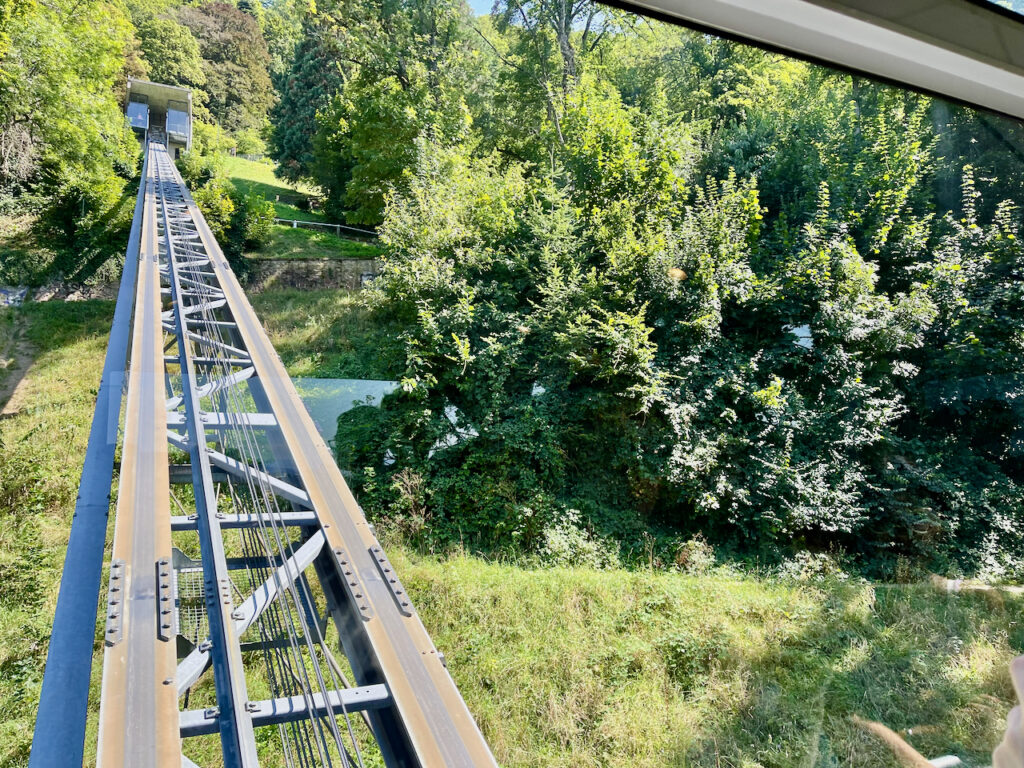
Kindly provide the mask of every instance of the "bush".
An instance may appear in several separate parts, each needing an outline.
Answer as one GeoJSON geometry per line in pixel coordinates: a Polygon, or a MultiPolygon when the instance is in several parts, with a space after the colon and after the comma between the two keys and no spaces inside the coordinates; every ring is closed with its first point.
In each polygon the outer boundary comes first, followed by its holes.
{"type": "Polygon", "coordinates": [[[221,178],[215,177],[209,180],[193,193],[193,197],[203,214],[215,238],[222,243],[227,242],[225,237],[231,228],[235,209],[235,204],[231,196],[228,182],[221,178]]]}
{"type": "Polygon", "coordinates": [[[715,564],[715,556],[714,549],[702,535],[699,534],[678,546],[676,552],[675,563],[683,571],[690,574],[703,574],[710,570],[715,564]]]}
{"type": "Polygon", "coordinates": [[[261,248],[269,242],[274,221],[275,207],[259,193],[240,194],[236,192],[231,197],[232,213],[221,243],[229,263],[239,278],[245,278],[250,273],[250,265],[244,256],[245,250],[261,248]]]}
{"type": "Polygon", "coordinates": [[[184,153],[178,162],[178,166],[184,180],[191,190],[196,190],[211,180],[224,175],[224,161],[222,155],[206,155],[194,150],[184,153]]]}
{"type": "Polygon", "coordinates": [[[194,121],[193,126],[193,152],[203,156],[224,154],[235,146],[235,142],[220,126],[194,121]]]}
{"type": "Polygon", "coordinates": [[[235,134],[235,149],[238,154],[249,155],[259,155],[261,156],[266,154],[266,144],[257,130],[251,128],[240,131],[235,134]]]}
{"type": "Polygon", "coordinates": [[[557,523],[544,529],[542,535],[543,542],[540,548],[541,559],[547,564],[561,566],[582,566],[600,569],[616,568],[620,566],[617,545],[599,538],[581,526],[579,510],[568,509],[557,523]]]}
{"type": "Polygon", "coordinates": [[[232,237],[239,238],[245,249],[257,249],[266,245],[270,242],[275,215],[275,206],[261,194],[252,192],[246,195],[235,198],[235,215],[232,221],[232,237]]]}

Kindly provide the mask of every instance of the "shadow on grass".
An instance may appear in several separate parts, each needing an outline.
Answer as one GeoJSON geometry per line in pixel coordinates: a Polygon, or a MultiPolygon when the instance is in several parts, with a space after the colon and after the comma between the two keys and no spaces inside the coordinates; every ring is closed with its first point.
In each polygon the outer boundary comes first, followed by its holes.
{"type": "Polygon", "coordinates": [[[738,704],[711,716],[714,725],[697,739],[683,738],[671,760],[672,765],[740,766],[900,766],[890,749],[852,723],[852,715],[881,722],[903,736],[928,759],[952,753],[971,766],[989,765],[1014,697],[1007,670],[1010,658],[1021,652],[1022,636],[1018,626],[1024,599],[1003,593],[941,594],[929,586],[878,586],[867,590],[875,599],[865,604],[856,591],[837,589],[824,601],[801,633],[764,646],[761,652],[732,658],[728,648],[714,666],[735,677],[744,692],[738,704]]]}
{"type": "Polygon", "coordinates": [[[0,237],[0,283],[39,286],[54,280],[62,280],[77,284],[107,280],[116,280],[119,276],[128,239],[136,198],[137,184],[127,185],[118,202],[97,219],[69,234],[61,230],[58,222],[48,219],[46,215],[23,217],[0,237]]]}
{"type": "MultiPolygon", "coordinates": [[[[22,306],[0,309],[0,353],[4,352],[5,333],[11,333],[13,344],[20,344],[29,356],[25,366],[7,372],[11,378],[0,378],[0,392],[8,395],[0,398],[0,411],[8,406],[9,397],[28,374],[34,361],[51,352],[73,344],[85,338],[108,335],[115,302],[100,300],[69,302],[55,300],[41,303],[30,302],[22,306]]],[[[16,415],[16,411],[0,415],[0,422],[16,415]]]]}
{"type": "Polygon", "coordinates": [[[383,249],[374,244],[339,237],[331,233],[304,228],[293,228],[286,225],[273,227],[270,243],[249,255],[264,259],[374,259],[382,254],[383,249]]]}

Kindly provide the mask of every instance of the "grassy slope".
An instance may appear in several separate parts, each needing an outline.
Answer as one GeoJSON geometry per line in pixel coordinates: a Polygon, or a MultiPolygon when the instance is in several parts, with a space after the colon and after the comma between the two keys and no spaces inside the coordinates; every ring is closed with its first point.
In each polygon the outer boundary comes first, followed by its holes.
{"type": "Polygon", "coordinates": [[[295,258],[310,259],[372,259],[381,255],[382,249],[374,244],[341,238],[329,233],[306,229],[278,225],[273,228],[270,243],[250,255],[263,259],[291,259],[295,258]]]}
{"type": "Polygon", "coordinates": [[[312,189],[299,185],[294,185],[275,176],[273,164],[252,161],[239,157],[227,156],[225,160],[226,173],[235,188],[247,193],[254,191],[263,195],[268,200],[275,203],[276,217],[304,221],[327,221],[323,214],[302,209],[297,203],[312,193],[312,189]]]}
{"type": "Polygon", "coordinates": [[[1010,703],[1006,664],[1023,640],[1017,624],[1021,600],[936,594],[931,588],[784,582],[726,573],[701,576],[573,569],[525,570],[462,556],[441,560],[400,552],[392,557],[449,667],[502,764],[509,766],[761,766],[895,765],[887,751],[849,723],[851,713],[879,720],[896,729],[925,726],[912,741],[928,758],[954,752],[975,765],[987,765],[1010,703]]]}
{"type": "Polygon", "coordinates": [[[0,308],[0,409],[2,409],[5,397],[2,393],[6,392],[10,378],[16,365],[17,350],[20,340],[20,323],[18,323],[19,316],[15,311],[5,308],[0,308]]]}
{"type": "Polygon", "coordinates": [[[17,312],[37,355],[15,398],[0,420],[0,674],[0,765],[23,765],[27,758],[46,649],[69,527],[102,364],[112,308],[112,303],[94,301],[75,303],[49,303],[0,312],[17,312]]]}
{"type": "MultiPolygon", "coordinates": [[[[930,757],[953,751],[980,766],[997,738],[1011,698],[1004,665],[1024,644],[1019,596],[939,594],[927,587],[781,581],[721,571],[702,577],[679,574],[571,569],[530,570],[461,555],[433,558],[392,545],[392,556],[451,671],[504,766],[736,766],[893,765],[889,754],[847,722],[853,712],[897,728],[916,727],[912,741],[930,757]]],[[[38,356],[19,395],[20,411],[0,422],[0,622],[0,765],[24,765],[69,518],[101,364],[110,303],[88,302],[23,308],[38,356]]],[[[324,293],[260,295],[255,302],[292,374],[384,375],[377,362],[355,348],[372,330],[347,295],[324,293]],[[347,339],[338,350],[330,339],[347,339]]]]}
{"type": "Polygon", "coordinates": [[[291,375],[337,378],[391,379],[394,372],[381,357],[379,347],[373,343],[378,330],[358,303],[354,294],[334,290],[308,291],[289,289],[270,291],[250,296],[252,304],[263,322],[272,342],[284,361],[291,375]]]}
{"type": "MultiPolygon", "coordinates": [[[[238,189],[247,192],[256,191],[275,204],[276,217],[285,219],[326,222],[328,218],[322,214],[305,210],[296,203],[313,191],[301,185],[293,185],[274,176],[272,164],[251,161],[238,157],[226,157],[225,162],[226,172],[232,184],[238,189]]],[[[274,228],[271,242],[257,253],[251,254],[260,258],[321,258],[325,259],[374,258],[380,254],[380,248],[372,244],[346,239],[329,233],[281,225],[274,228]]]]}

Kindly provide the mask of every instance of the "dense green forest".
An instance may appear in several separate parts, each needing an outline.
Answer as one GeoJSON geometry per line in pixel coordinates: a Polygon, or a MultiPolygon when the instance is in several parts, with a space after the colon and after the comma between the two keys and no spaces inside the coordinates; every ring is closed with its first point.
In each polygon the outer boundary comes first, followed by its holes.
{"type": "Polygon", "coordinates": [[[171,0],[0,0],[0,213],[33,213],[33,232],[53,244],[51,262],[30,265],[8,253],[0,264],[0,283],[81,270],[82,260],[102,261],[127,221],[139,154],[118,104],[127,75],[193,87],[197,102],[196,149],[183,167],[215,229],[232,243],[259,239],[263,200],[231,198],[218,171],[221,152],[269,153],[283,177],[321,189],[327,214],[350,223],[378,227],[385,247],[382,274],[364,296],[384,368],[403,385],[380,409],[355,409],[339,425],[339,453],[369,514],[424,548],[453,543],[564,564],[684,564],[698,541],[732,557],[770,562],[799,550],[830,551],[877,575],[922,568],[1012,580],[1024,570],[1024,399],[1024,253],[1020,244],[1024,130],[995,117],[578,0],[498,0],[488,16],[474,16],[461,0],[335,0],[181,4],[171,0]]]}

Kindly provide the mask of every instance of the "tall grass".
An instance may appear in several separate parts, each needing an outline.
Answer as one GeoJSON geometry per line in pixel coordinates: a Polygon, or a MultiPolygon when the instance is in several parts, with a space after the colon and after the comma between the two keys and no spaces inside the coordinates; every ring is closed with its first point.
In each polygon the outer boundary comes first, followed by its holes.
{"type": "Polygon", "coordinates": [[[891,753],[851,723],[851,714],[915,732],[908,740],[929,758],[953,752],[972,765],[988,765],[1012,698],[1005,665],[1024,648],[1020,596],[938,594],[929,586],[876,586],[863,582],[784,580],[719,570],[702,575],[574,569],[525,569],[465,556],[438,558],[393,548],[393,559],[460,688],[503,766],[831,766],[896,766],[891,753]]]}
{"type": "MultiPolygon", "coordinates": [[[[833,576],[781,577],[714,568],[698,573],[522,567],[457,553],[442,555],[419,553],[392,540],[390,555],[460,689],[503,766],[713,766],[894,766],[888,751],[850,723],[853,713],[899,730],[913,728],[909,741],[929,757],[953,752],[973,765],[987,765],[1012,699],[1005,664],[1024,649],[1023,598],[1002,593],[945,594],[924,585],[884,585],[833,576]]],[[[17,310],[37,354],[19,395],[17,412],[0,420],[0,766],[23,766],[27,756],[55,599],[112,306],[94,302],[33,304],[17,310]]],[[[349,295],[335,292],[289,293],[256,296],[256,304],[291,372],[386,375],[359,349],[372,348],[373,325],[349,295]]],[[[211,741],[193,755],[208,765],[217,745],[211,741]]],[[[92,708],[94,724],[100,662],[97,642],[92,708]]],[[[264,693],[256,676],[253,692],[264,693]]]]}
{"type": "Polygon", "coordinates": [[[397,368],[396,361],[389,361],[382,353],[379,341],[383,330],[366,309],[360,305],[357,292],[334,290],[307,291],[294,289],[264,291],[249,298],[290,375],[330,378],[392,379],[397,368]]]}
{"type": "Polygon", "coordinates": [[[21,766],[27,758],[64,554],[104,353],[113,304],[106,302],[31,304],[10,312],[18,312],[37,355],[20,387],[16,411],[0,416],[0,766],[21,766]]]}

